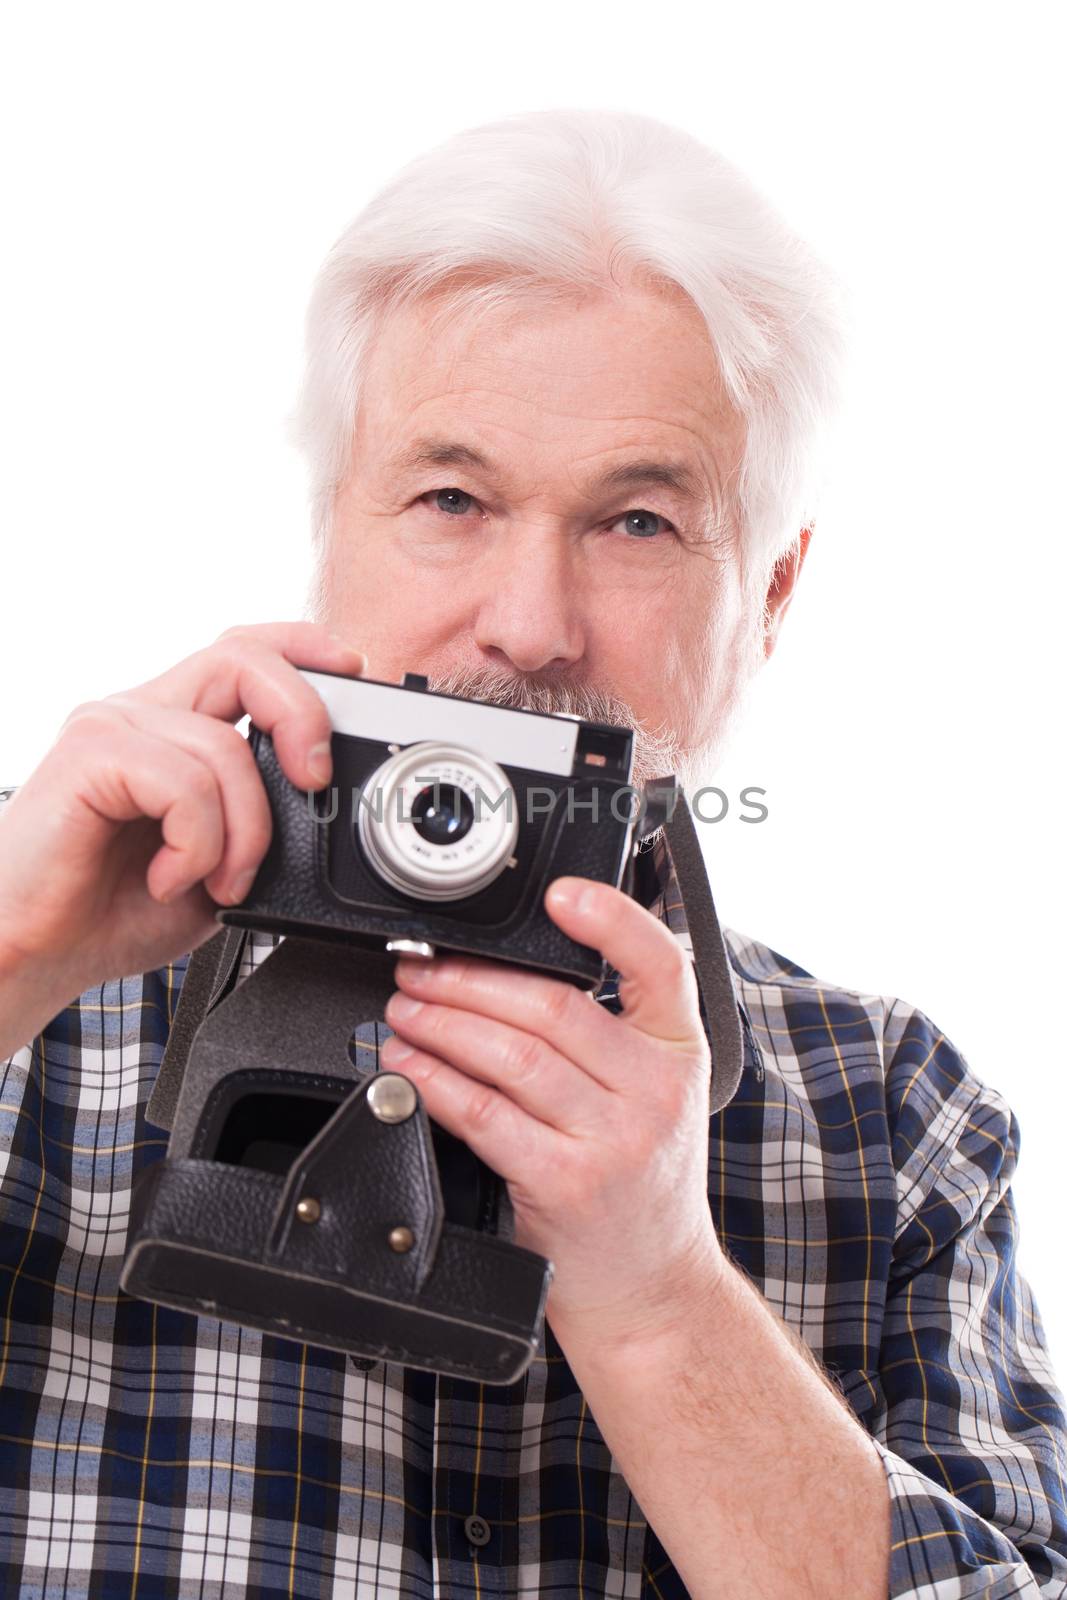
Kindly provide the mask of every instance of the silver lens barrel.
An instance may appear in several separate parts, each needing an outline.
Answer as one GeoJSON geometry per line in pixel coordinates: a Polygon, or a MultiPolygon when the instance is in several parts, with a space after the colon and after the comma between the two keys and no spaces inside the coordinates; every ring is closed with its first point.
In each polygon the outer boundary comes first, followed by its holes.
{"type": "Polygon", "coordinates": [[[475,752],[450,743],[427,741],[410,745],[392,755],[371,775],[358,797],[357,835],[368,862],[385,881],[402,893],[426,900],[456,900],[475,894],[499,877],[513,855],[519,832],[518,802],[507,776],[497,764],[475,752]],[[427,789],[438,795],[456,795],[462,802],[463,820],[450,839],[443,829],[438,837],[419,823],[419,805],[425,806],[427,789]]]}

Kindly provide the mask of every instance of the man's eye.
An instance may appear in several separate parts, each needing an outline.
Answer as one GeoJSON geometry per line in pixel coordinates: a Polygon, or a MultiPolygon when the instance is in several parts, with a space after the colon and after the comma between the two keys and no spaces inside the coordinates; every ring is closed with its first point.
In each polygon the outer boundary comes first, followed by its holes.
{"type": "Polygon", "coordinates": [[[626,524],[625,531],[630,537],[645,539],[654,537],[665,529],[673,529],[673,525],[660,515],[643,509],[632,509],[615,520],[626,524]]]}
{"type": "Polygon", "coordinates": [[[468,493],[457,488],[448,487],[435,492],[435,503],[439,509],[449,515],[458,516],[464,515],[474,503],[473,497],[468,493]]]}

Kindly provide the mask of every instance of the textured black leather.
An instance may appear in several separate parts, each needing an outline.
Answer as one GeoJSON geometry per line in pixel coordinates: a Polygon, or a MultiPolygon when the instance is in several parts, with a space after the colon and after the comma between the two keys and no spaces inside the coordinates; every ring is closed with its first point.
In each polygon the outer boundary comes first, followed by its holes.
{"type": "Polygon", "coordinates": [[[183,981],[180,1002],[171,1027],[155,1083],[146,1108],[146,1119],[155,1126],[170,1129],[173,1123],[183,1070],[200,1020],[232,985],[247,930],[225,927],[191,954],[183,981]]]}
{"type": "Polygon", "coordinates": [[[525,1370],[537,1346],[552,1270],[546,1259],[485,1231],[454,1225],[445,1216],[431,1125],[421,1101],[407,1120],[389,1125],[373,1115],[366,1096],[377,1075],[358,1075],[347,1050],[354,1025],[381,1018],[394,984],[392,955],[289,938],[208,1014],[196,1033],[181,1083],[166,1160],[147,1169],[134,1189],[129,1246],[120,1283],[126,1292],[170,1306],[202,1312],[347,1351],[492,1383],[511,1382],[525,1370]],[[343,1096],[314,1138],[298,1151],[285,1175],[212,1159],[227,1112],[244,1096],[294,1093],[312,1097],[343,1096]],[[408,1227],[415,1238],[412,1250],[397,1253],[387,1242],[395,1227],[408,1227]],[[297,1219],[297,1201],[316,1199],[321,1212],[312,1224],[297,1219]]]}
{"type": "Polygon", "coordinates": [[[314,1079],[340,1080],[354,1085],[359,1079],[347,1050],[354,1026],[366,1021],[381,1021],[394,984],[395,957],[381,950],[362,950],[339,944],[326,946],[298,938],[286,938],[229,996],[216,1005],[198,1031],[188,1061],[174,1117],[168,1157],[190,1156],[208,1096],[228,1075],[240,1072],[289,1073],[314,1079]]]}
{"type": "Polygon", "coordinates": [[[272,812],[272,840],[248,894],[240,905],[219,911],[221,922],[379,948],[385,940],[401,937],[425,941],[439,948],[485,955],[549,971],[591,988],[603,979],[605,967],[600,953],[565,936],[540,904],[546,884],[557,876],[575,874],[619,886],[626,864],[633,830],[611,819],[611,798],[618,785],[613,779],[574,785],[579,797],[589,798],[595,788],[604,825],[562,825],[559,817],[546,832],[546,846],[526,884],[516,910],[502,922],[480,926],[427,902],[410,903],[381,886],[373,903],[345,902],[331,889],[327,873],[328,825],[315,821],[309,811],[306,792],[296,787],[283,773],[269,736],[255,729],[254,750],[272,812]]]}
{"type": "Polygon", "coordinates": [[[366,1102],[370,1078],[350,1093],[324,1128],[293,1163],[269,1229],[266,1248],[269,1260],[284,1269],[347,1276],[356,1265],[365,1284],[377,1292],[401,1293],[407,1299],[420,1292],[433,1265],[445,1214],[427,1115],[420,1102],[407,1120],[391,1125],[376,1119],[366,1102]],[[319,1220],[311,1226],[298,1220],[296,1205],[304,1196],[325,1197],[319,1220]],[[387,1245],[391,1228],[405,1225],[415,1237],[412,1249],[399,1255],[387,1245]]]}
{"type": "Polygon", "coordinates": [[[166,1160],[149,1167],[135,1187],[131,1213],[131,1244],[123,1267],[122,1286],[127,1293],[174,1308],[222,1318],[366,1358],[388,1360],[488,1383],[509,1383],[522,1375],[535,1352],[550,1280],[542,1257],[504,1241],[444,1222],[437,1243],[433,1269],[417,1292],[404,1283],[406,1257],[382,1258],[378,1240],[363,1250],[358,1234],[349,1248],[347,1262],[325,1260],[313,1242],[318,1225],[303,1225],[282,1262],[271,1256],[269,1234],[283,1202],[284,1179],[271,1174],[204,1161],[166,1160]]]}

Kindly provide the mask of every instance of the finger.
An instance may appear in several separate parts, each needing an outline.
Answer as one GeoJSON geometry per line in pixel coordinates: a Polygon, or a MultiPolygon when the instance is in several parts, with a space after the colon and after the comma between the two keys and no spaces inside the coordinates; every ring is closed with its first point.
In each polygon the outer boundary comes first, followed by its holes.
{"type": "Polygon", "coordinates": [[[214,717],[231,715],[219,708],[237,703],[257,727],[271,735],[280,766],[292,783],[316,791],[331,779],[332,770],[330,717],[322,698],[289,662],[257,643],[241,640],[220,649],[221,669],[215,676],[205,681],[193,709],[214,717]]]}
{"type": "Polygon", "coordinates": [[[213,644],[130,693],[137,698],[234,722],[247,713],[254,724],[272,736],[282,769],[294,784],[316,790],[328,782],[332,771],[329,716],[322,699],[296,668],[300,666],[354,676],[366,666],[364,653],[335,638],[317,624],[296,622],[231,629],[213,644]]]}
{"type": "Polygon", "coordinates": [[[387,1062],[382,1048],[383,1065],[409,1078],[419,1091],[428,1116],[458,1138],[506,1182],[518,1184],[525,1190],[534,1190],[558,1160],[561,1134],[523,1111],[502,1092],[470,1076],[437,1057],[417,1050],[402,1059],[387,1062]]]}
{"type": "MultiPolygon", "coordinates": [[[[491,1086],[498,1088],[526,1113],[559,1130],[578,1137],[591,1127],[602,1127],[608,1112],[605,1087],[542,1038],[516,1027],[457,1007],[422,1003],[405,994],[392,995],[385,1011],[385,1020],[405,1041],[491,1086]]],[[[382,1046],[382,1059],[385,1064],[397,1059],[397,1048],[388,1041],[382,1046]]]]}
{"type": "Polygon", "coordinates": [[[431,959],[399,959],[393,973],[399,989],[419,1000],[445,1006],[456,1006],[536,1035],[607,1088],[619,1088],[619,1074],[609,1069],[618,1064],[620,1018],[604,1011],[588,992],[564,981],[499,962],[459,956],[444,956],[431,959]]]}
{"type": "Polygon", "coordinates": [[[213,871],[222,858],[225,836],[222,801],[215,775],[207,764],[186,751],[127,723],[117,709],[107,712],[102,707],[73,721],[68,738],[94,741],[94,747],[87,754],[77,792],[80,799],[108,821],[125,822],[144,816],[160,820],[163,842],[149,864],[146,875],[147,891],[160,902],[170,901],[213,871]],[[106,730],[106,746],[99,740],[106,730]]]}
{"type": "Polygon", "coordinates": [[[146,704],[119,696],[113,699],[133,726],[181,748],[205,763],[214,773],[222,804],[225,835],[222,858],[205,880],[205,889],[218,903],[233,904],[244,898],[269,845],[273,827],[269,801],[248,742],[232,725],[201,714],[146,704]]]}
{"type": "Polygon", "coordinates": [[[631,897],[609,885],[575,877],[557,878],[546,891],[544,903],[549,915],[568,936],[599,951],[620,974],[619,996],[624,1020],[644,1033],[663,1040],[682,1043],[703,1036],[696,983],[691,959],[669,928],[631,897]]]}

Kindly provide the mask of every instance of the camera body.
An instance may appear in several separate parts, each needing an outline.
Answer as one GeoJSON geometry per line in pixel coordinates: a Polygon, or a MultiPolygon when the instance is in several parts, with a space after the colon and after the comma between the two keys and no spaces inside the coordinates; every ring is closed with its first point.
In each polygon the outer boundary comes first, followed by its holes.
{"type": "Polygon", "coordinates": [[[249,741],[268,795],[273,821],[272,840],[245,900],[217,913],[224,923],[373,948],[462,951],[530,966],[593,988],[605,975],[601,954],[566,937],[542,907],[544,890],[559,875],[578,875],[625,888],[643,798],[631,786],[634,735],[631,729],[429,692],[425,678],[408,673],[399,685],[302,669],[302,674],[325,701],[331,718],[332,783],[317,794],[297,788],[282,772],[269,734],[253,726],[249,741]]]}

